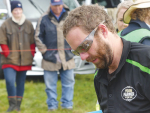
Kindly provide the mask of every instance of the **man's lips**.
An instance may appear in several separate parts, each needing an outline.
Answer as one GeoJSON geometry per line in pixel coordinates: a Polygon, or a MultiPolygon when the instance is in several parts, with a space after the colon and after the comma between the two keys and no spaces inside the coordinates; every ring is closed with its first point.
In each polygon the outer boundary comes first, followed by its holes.
{"type": "Polygon", "coordinates": [[[95,59],[91,62],[94,63],[98,60],[96,59],[95,59]]]}

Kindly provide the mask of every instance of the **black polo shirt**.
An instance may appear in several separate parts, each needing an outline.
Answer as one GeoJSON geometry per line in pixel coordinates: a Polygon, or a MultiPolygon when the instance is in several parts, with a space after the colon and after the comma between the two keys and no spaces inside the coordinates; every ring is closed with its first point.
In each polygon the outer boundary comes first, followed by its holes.
{"type": "Polygon", "coordinates": [[[108,80],[108,69],[99,69],[96,73],[96,75],[94,81],[95,88],[100,106],[101,110],[105,113],[150,113],[150,47],[142,44],[137,43],[133,43],[122,39],[123,43],[123,50],[120,62],[118,67],[115,72],[114,72],[109,76],[111,76],[108,80]]]}

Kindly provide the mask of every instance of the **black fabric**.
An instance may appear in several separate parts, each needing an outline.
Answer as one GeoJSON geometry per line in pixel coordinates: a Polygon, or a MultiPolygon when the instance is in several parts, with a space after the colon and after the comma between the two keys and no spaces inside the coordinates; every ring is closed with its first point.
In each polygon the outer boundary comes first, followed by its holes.
{"type": "Polygon", "coordinates": [[[150,30],[150,29],[146,24],[145,22],[138,20],[131,20],[128,27],[123,30],[121,34],[121,36],[124,36],[129,33],[137,29],[145,28],[146,29],[150,30]]]}
{"type": "MultiPolygon", "coordinates": [[[[138,20],[131,20],[128,27],[124,29],[121,33],[121,37],[122,37],[135,30],[144,28],[145,29],[146,29],[150,31],[150,29],[145,22],[141,21],[137,19],[138,20]]],[[[149,45],[150,47],[150,34],[146,34],[148,35],[144,37],[143,36],[139,43],[141,43],[145,45],[149,45]]]]}
{"type": "Polygon", "coordinates": [[[95,77],[94,82],[95,88],[99,103],[100,103],[100,107],[103,112],[104,113],[150,113],[150,92],[149,88],[150,84],[150,74],[141,70],[139,67],[135,66],[132,64],[127,62],[126,60],[129,59],[136,62],[145,67],[147,67],[147,71],[150,67],[150,47],[142,44],[137,43],[133,43],[122,39],[123,43],[123,50],[120,62],[118,67],[109,81],[107,77],[108,73],[108,69],[99,69],[97,74],[95,77]]]}

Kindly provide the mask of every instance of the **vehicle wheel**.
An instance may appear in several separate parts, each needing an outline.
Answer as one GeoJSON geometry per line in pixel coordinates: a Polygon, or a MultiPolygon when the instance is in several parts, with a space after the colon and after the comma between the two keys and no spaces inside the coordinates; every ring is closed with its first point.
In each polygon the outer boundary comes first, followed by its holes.
{"type": "Polygon", "coordinates": [[[0,79],[4,79],[4,76],[3,71],[1,67],[1,53],[0,56],[0,79]]]}

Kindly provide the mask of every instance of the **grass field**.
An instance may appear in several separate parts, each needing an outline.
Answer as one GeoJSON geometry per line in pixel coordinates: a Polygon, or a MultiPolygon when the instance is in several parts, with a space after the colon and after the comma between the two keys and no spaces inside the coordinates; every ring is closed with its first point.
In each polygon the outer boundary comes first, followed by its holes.
{"type": "MultiPolygon", "coordinates": [[[[93,111],[95,111],[95,107],[96,103],[97,100],[93,82],[94,76],[93,74],[88,74],[90,75],[76,75],[75,77],[74,96],[73,103],[74,101],[73,110],[70,111],[70,110],[61,109],[60,103],[61,104],[60,100],[61,96],[61,84],[60,80],[58,81],[57,86],[57,90],[58,96],[57,100],[59,101],[59,105],[58,110],[51,112],[54,113],[85,113],[93,111]]],[[[45,91],[45,85],[43,79],[43,77],[38,78],[40,79],[27,78],[25,86],[25,91],[23,101],[21,107],[22,112],[20,113],[48,113],[48,110],[46,102],[47,97],[45,91]]],[[[0,80],[0,113],[5,113],[8,107],[7,93],[6,90],[5,80],[0,80]]],[[[14,111],[10,113],[16,113],[18,112],[14,111]]],[[[34,78],[36,78],[35,76],[34,78]]]]}

